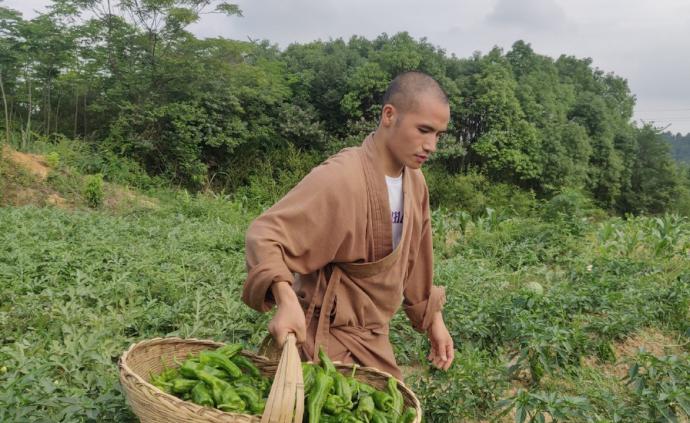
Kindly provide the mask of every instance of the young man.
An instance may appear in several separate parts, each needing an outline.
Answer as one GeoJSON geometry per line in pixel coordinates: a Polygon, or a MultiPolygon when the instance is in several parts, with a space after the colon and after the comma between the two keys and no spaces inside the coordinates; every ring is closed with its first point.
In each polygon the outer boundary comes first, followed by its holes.
{"type": "Polygon", "coordinates": [[[389,321],[401,304],[415,329],[428,335],[432,348],[428,358],[435,367],[448,370],[454,358],[453,342],[440,313],[445,299],[444,289],[432,285],[433,257],[428,190],[420,168],[435,150],[439,136],[446,131],[450,114],[447,96],[433,78],[420,72],[406,72],[393,80],[384,96],[383,107],[378,128],[364,140],[362,146],[344,149],[315,168],[284,197],[251,224],[246,235],[246,257],[248,273],[242,296],[244,302],[258,311],[268,311],[277,303],[277,309],[268,329],[280,347],[289,332],[295,332],[304,359],[312,359],[321,344],[332,359],[375,367],[402,379],[388,337],[389,321]]]}

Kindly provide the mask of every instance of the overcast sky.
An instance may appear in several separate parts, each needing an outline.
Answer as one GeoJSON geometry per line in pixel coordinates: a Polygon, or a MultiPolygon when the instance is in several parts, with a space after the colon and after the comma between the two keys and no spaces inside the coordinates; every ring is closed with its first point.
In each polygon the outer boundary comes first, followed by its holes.
{"type": "MultiPolygon", "coordinates": [[[[508,49],[519,38],[531,44],[535,52],[556,58],[562,54],[593,58],[594,66],[625,78],[637,99],[635,118],[655,122],[659,126],[670,125],[668,131],[690,133],[690,0],[378,0],[236,0],[245,15],[241,18],[207,14],[189,29],[199,37],[221,36],[236,39],[267,39],[285,48],[289,43],[361,35],[371,39],[385,32],[389,34],[407,30],[414,38],[426,37],[428,41],[460,57],[468,57],[475,51],[486,52],[496,45],[508,49]]],[[[3,5],[23,12],[26,19],[35,16],[34,10],[43,10],[48,0],[5,0],[3,5]]]]}

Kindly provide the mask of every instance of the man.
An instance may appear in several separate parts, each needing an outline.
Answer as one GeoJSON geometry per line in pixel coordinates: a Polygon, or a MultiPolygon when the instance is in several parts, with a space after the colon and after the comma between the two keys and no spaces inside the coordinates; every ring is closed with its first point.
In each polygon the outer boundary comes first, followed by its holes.
{"type": "Polygon", "coordinates": [[[315,168],[284,197],[251,224],[246,235],[246,255],[248,275],[243,292],[243,302],[264,313],[277,303],[277,309],[268,329],[280,347],[290,331],[295,333],[304,359],[312,359],[321,345],[332,359],[375,367],[402,379],[388,336],[389,321],[401,304],[415,329],[428,335],[432,348],[428,358],[435,367],[448,370],[454,358],[453,342],[443,320],[441,311],[445,298],[443,289],[432,285],[433,271],[432,239],[427,186],[420,168],[435,150],[439,136],[446,131],[450,114],[447,96],[433,78],[421,72],[406,72],[394,78],[384,96],[379,127],[364,140],[363,146],[344,149],[315,168]]]}

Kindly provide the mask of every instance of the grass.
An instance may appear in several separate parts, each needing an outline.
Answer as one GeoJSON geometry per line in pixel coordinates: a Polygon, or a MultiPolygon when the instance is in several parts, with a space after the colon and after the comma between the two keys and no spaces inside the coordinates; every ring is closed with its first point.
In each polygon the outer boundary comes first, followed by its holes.
{"type": "MultiPolygon", "coordinates": [[[[596,213],[549,211],[550,204],[537,204],[523,217],[493,209],[474,215],[458,210],[436,209],[433,214],[436,282],[447,287],[446,322],[457,346],[456,362],[447,374],[429,368],[424,359],[429,346],[425,338],[411,329],[403,314],[395,315],[390,336],[399,362],[406,368],[407,381],[422,400],[427,422],[487,421],[494,419],[526,421],[539,415],[559,421],[672,421],[672,414],[688,421],[681,403],[690,390],[687,378],[690,325],[690,222],[674,216],[627,218],[608,218],[596,213]],[[637,364],[647,376],[651,367],[656,378],[644,377],[645,388],[638,392],[640,377],[628,384],[622,377],[637,364]],[[651,357],[638,352],[636,347],[672,342],[673,348],[650,349],[651,357]],[[544,288],[542,294],[533,289],[535,283],[544,288]]],[[[244,231],[256,213],[246,197],[238,202],[225,195],[191,195],[184,191],[158,188],[147,191],[150,207],[119,207],[107,197],[117,186],[106,184],[104,206],[90,211],[79,198],[80,174],[65,172],[40,184],[28,174],[4,164],[3,186],[51,189],[72,197],[75,207],[4,206],[0,214],[0,421],[135,421],[119,389],[116,360],[132,342],[159,336],[196,337],[243,343],[255,349],[265,335],[269,315],[258,315],[239,301],[244,275],[244,231]]]]}

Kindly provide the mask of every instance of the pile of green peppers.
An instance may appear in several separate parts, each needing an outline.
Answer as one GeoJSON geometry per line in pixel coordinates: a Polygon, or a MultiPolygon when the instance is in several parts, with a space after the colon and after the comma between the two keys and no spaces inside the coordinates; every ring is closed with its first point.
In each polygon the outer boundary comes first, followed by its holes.
{"type": "Polygon", "coordinates": [[[223,411],[246,414],[261,415],[264,410],[266,399],[270,391],[271,383],[247,357],[239,354],[243,347],[238,344],[228,344],[216,350],[202,351],[196,356],[190,357],[176,368],[167,368],[157,375],[152,375],[151,380],[152,384],[167,393],[203,406],[214,407],[223,411]]]}
{"type": "Polygon", "coordinates": [[[354,378],[354,373],[349,377],[337,371],[333,363],[320,348],[318,354],[321,364],[302,363],[302,367],[306,397],[306,405],[305,422],[312,423],[412,423],[416,417],[415,407],[405,407],[403,397],[394,378],[389,378],[385,390],[379,390],[354,378]]]}

